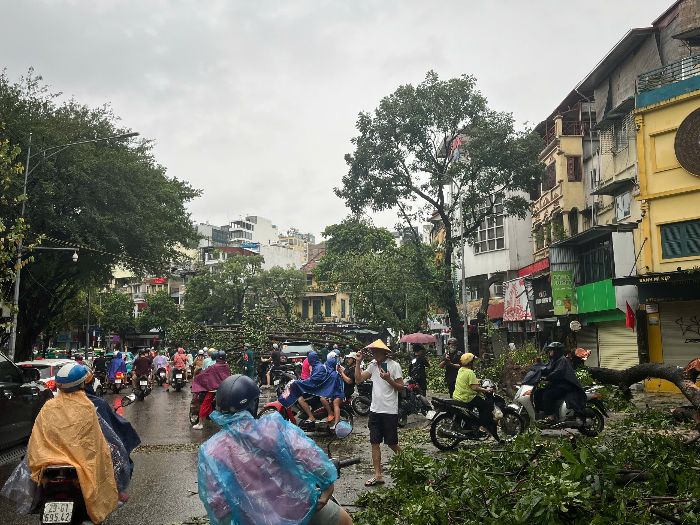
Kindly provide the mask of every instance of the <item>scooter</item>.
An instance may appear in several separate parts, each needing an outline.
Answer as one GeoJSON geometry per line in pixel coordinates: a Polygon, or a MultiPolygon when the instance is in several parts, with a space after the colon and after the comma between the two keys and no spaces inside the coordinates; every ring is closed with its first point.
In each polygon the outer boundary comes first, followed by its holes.
{"type": "Polygon", "coordinates": [[[168,372],[166,368],[161,367],[156,370],[156,375],[155,373],[156,380],[159,386],[162,386],[166,381],[167,383],[167,374],[168,372]]]}
{"type": "Polygon", "coordinates": [[[176,392],[179,392],[184,386],[186,382],[185,376],[186,372],[185,370],[175,369],[173,372],[173,378],[171,382],[171,386],[173,387],[176,392]]]}
{"type": "Polygon", "coordinates": [[[595,437],[603,430],[608,413],[603,402],[602,384],[584,388],[587,400],[585,409],[583,414],[576,414],[573,409],[568,408],[566,403],[563,399],[557,404],[554,420],[548,421],[544,414],[536,408],[534,401],[536,390],[542,387],[542,370],[545,365],[537,364],[526,374],[514,397],[513,402],[508,406],[517,412],[523,419],[527,428],[536,423],[539,428],[555,430],[570,429],[578,430],[582,434],[589,437],[595,437]]]}
{"type": "Polygon", "coordinates": [[[358,415],[365,416],[369,414],[372,394],[372,381],[368,380],[356,385],[357,387],[358,395],[352,398],[352,408],[358,415]]]}
{"type": "Polygon", "coordinates": [[[135,395],[138,400],[142,401],[151,393],[152,389],[150,385],[148,376],[140,376],[138,379],[138,385],[133,391],[135,395]]]}
{"type": "Polygon", "coordinates": [[[406,385],[400,395],[399,406],[399,417],[398,426],[401,428],[406,427],[408,415],[422,413],[425,417],[429,412],[433,410],[433,407],[426,397],[421,394],[420,385],[414,380],[409,377],[406,380],[406,385]]]}
{"type": "Polygon", "coordinates": [[[125,381],[126,380],[124,372],[116,372],[114,380],[110,385],[113,393],[118,395],[122,389],[126,386],[125,381]]]}
{"type": "MultiPolygon", "coordinates": [[[[426,417],[431,420],[430,435],[432,443],[440,450],[446,451],[454,449],[461,441],[480,441],[485,439],[490,435],[480,430],[480,425],[478,410],[470,407],[464,402],[448,398],[433,398],[433,405],[436,412],[429,412],[426,417]]],[[[497,394],[485,394],[493,397],[494,405],[493,416],[500,434],[510,439],[525,431],[525,422],[515,409],[508,406],[504,398],[497,394]]],[[[495,384],[489,380],[485,380],[480,384],[485,388],[496,388],[495,384]]]]}

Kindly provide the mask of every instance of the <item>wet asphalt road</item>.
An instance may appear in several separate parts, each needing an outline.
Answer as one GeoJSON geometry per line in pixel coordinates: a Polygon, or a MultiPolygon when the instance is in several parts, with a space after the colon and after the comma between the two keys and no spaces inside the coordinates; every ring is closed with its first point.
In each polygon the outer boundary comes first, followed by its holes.
{"type": "MultiPolygon", "coordinates": [[[[181,522],[189,517],[206,515],[197,493],[197,450],[199,445],[219,429],[212,422],[208,422],[204,430],[192,430],[188,418],[191,395],[188,389],[178,392],[167,392],[157,386],[153,392],[143,403],[137,402],[123,409],[125,417],[131,421],[141,438],[142,445],[131,454],[135,465],[134,474],[128,491],[130,500],[108,518],[104,525],[168,524],[181,522]]],[[[338,457],[361,456],[363,463],[346,469],[336,484],[335,496],[342,505],[348,505],[349,512],[359,492],[364,489],[363,482],[371,476],[371,458],[365,418],[356,416],[355,428],[352,436],[343,442],[333,442],[331,451],[338,457]]],[[[4,525],[36,525],[40,523],[37,516],[20,516],[16,514],[13,504],[0,496],[0,522],[4,525]]],[[[1,486],[15,465],[0,466],[0,482],[1,486]]],[[[106,395],[105,399],[111,403],[119,402],[121,396],[106,395]]],[[[325,451],[329,438],[318,438],[317,441],[325,451]]],[[[424,425],[425,420],[421,418],[408,426],[424,425]]],[[[391,454],[388,448],[383,452],[384,460],[388,459],[391,454]]],[[[261,403],[269,393],[264,391],[261,403]]]]}

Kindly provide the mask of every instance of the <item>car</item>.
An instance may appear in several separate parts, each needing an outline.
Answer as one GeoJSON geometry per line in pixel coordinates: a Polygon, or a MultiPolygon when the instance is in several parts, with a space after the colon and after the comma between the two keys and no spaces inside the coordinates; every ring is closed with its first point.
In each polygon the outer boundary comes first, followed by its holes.
{"type": "MultiPolygon", "coordinates": [[[[21,368],[34,368],[38,370],[40,374],[39,382],[44,384],[54,395],[57,391],[55,380],[55,376],[58,370],[63,366],[73,361],[69,359],[39,359],[32,361],[26,361],[15,363],[21,368]]],[[[95,378],[93,386],[96,394],[101,396],[103,393],[103,388],[98,378],[95,378]]]]}
{"type": "Polygon", "coordinates": [[[4,451],[24,444],[28,441],[37,415],[45,402],[53,397],[51,391],[43,384],[39,382],[40,372],[36,368],[29,366],[20,368],[16,365],[4,354],[0,351],[0,415],[0,451],[4,451]]]}
{"type": "Polygon", "coordinates": [[[308,341],[285,341],[282,346],[282,361],[287,363],[292,362],[300,368],[308,353],[315,350],[314,345],[308,341]]]}

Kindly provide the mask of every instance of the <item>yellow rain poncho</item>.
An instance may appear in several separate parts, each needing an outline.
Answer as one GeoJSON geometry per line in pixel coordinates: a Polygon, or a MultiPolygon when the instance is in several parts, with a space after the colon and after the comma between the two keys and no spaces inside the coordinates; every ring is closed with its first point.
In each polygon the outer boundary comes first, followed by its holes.
{"type": "Polygon", "coordinates": [[[36,419],[29,442],[27,456],[32,479],[38,483],[46,466],[68,464],[76,468],[88,515],[93,522],[99,524],[117,507],[118,497],[110,450],[102,432],[93,403],[88,398],[83,390],[69,393],[63,392],[43,406],[36,419]]]}

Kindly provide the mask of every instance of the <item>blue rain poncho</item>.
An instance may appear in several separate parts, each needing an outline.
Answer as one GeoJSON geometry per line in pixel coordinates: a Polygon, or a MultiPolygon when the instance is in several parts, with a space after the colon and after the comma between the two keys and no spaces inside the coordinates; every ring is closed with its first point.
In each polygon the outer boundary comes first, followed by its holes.
{"type": "Polygon", "coordinates": [[[341,377],[335,370],[335,365],[332,366],[332,372],[328,367],[328,363],[322,364],[316,352],[309,352],[307,358],[312,370],[309,378],[305,380],[295,380],[290,382],[285,390],[279,397],[279,402],[286,408],[292,406],[297,399],[305,394],[314,395],[331,399],[339,398],[344,400],[344,384],[341,377]]]}
{"type": "Polygon", "coordinates": [[[337,478],[336,468],[323,451],[296,426],[283,420],[277,412],[256,420],[247,411],[231,414],[214,411],[210,417],[223,429],[200,446],[198,473],[199,495],[206,509],[212,525],[304,525],[312,518],[319,497],[337,478]]]}
{"type": "Polygon", "coordinates": [[[118,352],[115,357],[111,360],[109,366],[107,376],[110,381],[113,382],[115,378],[117,372],[122,372],[126,377],[127,371],[127,367],[121,352],[118,352]]]}

